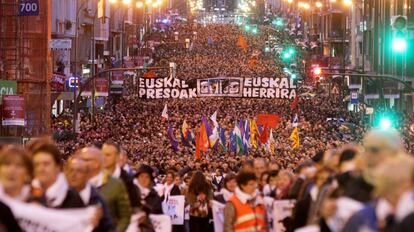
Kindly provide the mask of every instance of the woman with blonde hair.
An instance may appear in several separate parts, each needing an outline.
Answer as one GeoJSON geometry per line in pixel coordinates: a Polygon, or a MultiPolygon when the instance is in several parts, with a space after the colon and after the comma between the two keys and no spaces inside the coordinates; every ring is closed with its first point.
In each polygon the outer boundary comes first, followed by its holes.
{"type": "Polygon", "coordinates": [[[4,194],[9,197],[18,200],[26,202],[30,200],[32,190],[30,184],[32,178],[33,168],[32,162],[29,153],[25,149],[20,146],[16,145],[9,145],[0,150],[0,195],[4,194]]]}

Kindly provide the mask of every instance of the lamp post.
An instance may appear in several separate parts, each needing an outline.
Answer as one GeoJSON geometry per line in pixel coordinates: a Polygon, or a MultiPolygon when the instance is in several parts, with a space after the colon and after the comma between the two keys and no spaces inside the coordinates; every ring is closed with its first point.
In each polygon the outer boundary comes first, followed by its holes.
{"type": "MultiPolygon", "coordinates": [[[[342,54],[342,69],[345,70],[346,64],[345,65],[346,60],[346,56],[345,49],[346,49],[345,42],[345,37],[347,33],[346,21],[347,17],[347,13],[349,13],[349,8],[351,8],[353,4],[352,0],[343,0],[344,9],[343,10],[343,22],[342,41],[342,54]]],[[[345,96],[345,76],[343,76],[343,90],[342,92],[344,98],[345,96]]],[[[349,37],[348,40],[349,42],[349,37]]]]}

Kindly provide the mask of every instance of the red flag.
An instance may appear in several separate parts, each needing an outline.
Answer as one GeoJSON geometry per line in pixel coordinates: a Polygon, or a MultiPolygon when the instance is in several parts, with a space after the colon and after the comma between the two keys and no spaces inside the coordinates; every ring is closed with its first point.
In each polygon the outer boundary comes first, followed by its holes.
{"type": "Polygon", "coordinates": [[[156,76],[156,74],[154,70],[150,70],[146,72],[145,72],[143,76],[143,77],[148,78],[155,78],[156,76]]]}
{"type": "Polygon", "coordinates": [[[201,152],[206,152],[208,149],[209,145],[209,141],[207,135],[206,127],[205,126],[203,122],[198,130],[196,136],[196,155],[195,153],[196,159],[200,159],[201,157],[201,152]]]}
{"type": "Polygon", "coordinates": [[[274,114],[258,114],[257,117],[257,123],[258,125],[262,125],[266,127],[276,129],[277,126],[279,122],[279,116],[274,114]]]}
{"type": "Polygon", "coordinates": [[[259,137],[259,138],[263,145],[264,144],[268,141],[269,136],[268,129],[271,128],[276,129],[277,126],[279,122],[279,116],[274,114],[260,114],[258,115],[257,116],[257,124],[260,125],[264,126],[263,130],[259,137]]]}
{"type": "Polygon", "coordinates": [[[291,104],[290,108],[292,112],[294,109],[296,109],[297,105],[298,105],[299,99],[298,95],[296,95],[295,98],[291,104]]]}
{"type": "Polygon", "coordinates": [[[267,140],[268,142],[269,135],[268,131],[268,127],[269,126],[265,125],[262,132],[259,136],[259,140],[260,140],[262,144],[266,144],[267,140]]]}

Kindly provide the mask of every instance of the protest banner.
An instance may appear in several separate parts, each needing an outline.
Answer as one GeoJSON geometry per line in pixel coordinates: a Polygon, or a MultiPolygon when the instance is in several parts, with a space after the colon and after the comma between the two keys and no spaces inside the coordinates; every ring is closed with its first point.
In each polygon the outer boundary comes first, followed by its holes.
{"type": "Polygon", "coordinates": [[[31,231],[54,232],[71,232],[75,231],[84,232],[88,232],[93,230],[93,225],[91,224],[91,220],[96,211],[96,207],[91,207],[80,209],[59,209],[61,210],[47,208],[36,204],[20,202],[3,195],[0,198],[3,202],[9,206],[23,231],[33,232],[31,231]]]}
{"type": "Polygon", "coordinates": [[[295,207],[296,200],[275,200],[273,204],[273,231],[276,232],[282,232],[286,231],[286,229],[282,222],[285,218],[290,217],[292,217],[293,211],[294,205],[295,207]]]}
{"type": "Polygon", "coordinates": [[[139,78],[139,97],[142,98],[151,99],[176,98],[182,99],[189,98],[193,98],[197,97],[196,88],[190,88],[186,81],[175,78],[139,78]]]}
{"type": "Polygon", "coordinates": [[[172,225],[183,225],[184,223],[184,212],[185,196],[181,195],[177,196],[169,196],[167,200],[162,202],[163,213],[169,216],[170,216],[172,225]]]}
{"type": "Polygon", "coordinates": [[[24,126],[25,124],[25,104],[24,97],[21,95],[4,95],[3,98],[3,112],[2,125],[5,126],[24,126]]]}
{"type": "Polygon", "coordinates": [[[201,97],[235,97],[252,98],[275,99],[293,99],[296,95],[296,85],[294,80],[285,77],[281,78],[276,77],[272,78],[264,77],[247,78],[233,77],[221,77],[197,79],[197,84],[190,81],[182,80],[178,78],[139,78],[139,97],[149,99],[177,98],[181,99],[201,97]]]}
{"type": "MultiPolygon", "coordinates": [[[[171,218],[167,215],[160,215],[150,214],[149,217],[150,220],[155,232],[171,232],[172,228],[171,223],[171,218]]],[[[145,213],[138,213],[131,216],[131,218],[130,223],[126,231],[127,232],[136,232],[140,231],[139,228],[138,222],[141,217],[145,216],[145,213]]]]}
{"type": "Polygon", "coordinates": [[[224,209],[225,205],[217,201],[213,200],[212,203],[212,210],[214,226],[214,231],[223,231],[224,227],[224,209]]]}
{"type": "Polygon", "coordinates": [[[273,220],[273,208],[274,198],[266,196],[266,197],[263,198],[265,208],[267,215],[269,225],[273,220]]]}

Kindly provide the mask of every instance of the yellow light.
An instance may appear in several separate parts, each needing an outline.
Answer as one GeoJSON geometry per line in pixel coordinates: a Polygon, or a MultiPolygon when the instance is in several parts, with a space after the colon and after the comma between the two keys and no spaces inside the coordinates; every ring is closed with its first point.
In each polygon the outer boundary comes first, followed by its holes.
{"type": "Polygon", "coordinates": [[[303,8],[307,10],[308,9],[310,9],[310,4],[309,3],[299,2],[298,4],[298,8],[299,7],[303,8]]]}
{"type": "Polygon", "coordinates": [[[156,6],[157,8],[159,4],[158,3],[158,2],[154,2],[152,5],[152,7],[156,8],[156,6]]]}
{"type": "Polygon", "coordinates": [[[345,6],[351,6],[353,4],[352,0],[344,0],[343,2],[345,6]]]}
{"type": "Polygon", "coordinates": [[[109,3],[113,4],[117,3],[117,0],[109,0],[109,3]]]}
{"type": "Polygon", "coordinates": [[[293,3],[293,0],[288,0],[286,1],[290,4],[293,3]]]}
{"type": "Polygon", "coordinates": [[[145,4],[148,5],[152,4],[152,0],[145,0],[145,4]]]}
{"type": "Polygon", "coordinates": [[[323,4],[320,2],[316,2],[315,4],[317,8],[322,8],[323,4]]]}
{"type": "Polygon", "coordinates": [[[144,4],[142,1],[138,1],[136,4],[137,9],[138,8],[142,8],[144,4]]]}
{"type": "Polygon", "coordinates": [[[335,0],[330,0],[330,2],[334,3],[335,2],[337,1],[335,0]]]}
{"type": "Polygon", "coordinates": [[[122,0],[125,5],[129,5],[131,2],[131,0],[122,0]]]}
{"type": "Polygon", "coordinates": [[[346,6],[349,6],[353,4],[352,0],[343,0],[343,4],[346,6]]]}

